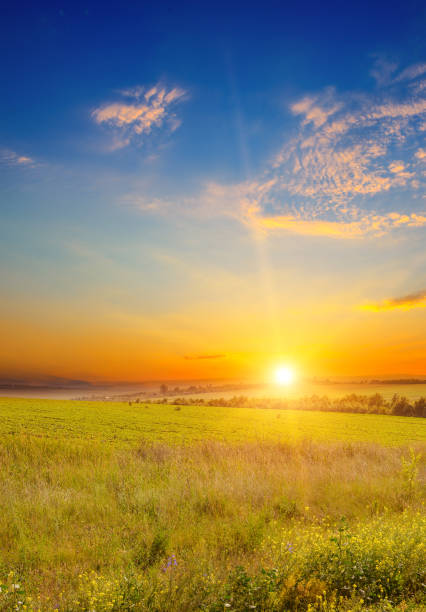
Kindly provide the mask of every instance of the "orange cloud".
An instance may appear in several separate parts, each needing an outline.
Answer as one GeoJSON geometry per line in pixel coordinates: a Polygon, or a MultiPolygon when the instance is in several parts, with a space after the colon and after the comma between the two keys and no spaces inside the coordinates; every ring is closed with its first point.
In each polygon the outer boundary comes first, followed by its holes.
{"type": "Polygon", "coordinates": [[[327,107],[316,104],[316,98],[307,97],[292,105],[291,109],[294,114],[301,114],[305,115],[305,119],[303,121],[303,125],[313,123],[315,127],[320,127],[327,121],[329,117],[337,112],[341,108],[341,104],[334,103],[327,107]]]}
{"type": "Polygon", "coordinates": [[[414,99],[400,103],[370,104],[348,110],[341,104],[331,102],[329,93],[324,102],[317,98],[306,98],[291,106],[294,114],[304,114],[305,118],[302,122],[302,127],[313,124],[307,133],[305,128],[295,140],[286,144],[276,157],[273,165],[275,174],[279,176],[281,188],[291,196],[308,198],[315,201],[310,205],[313,211],[333,210],[359,196],[369,196],[386,192],[395,187],[405,186],[407,179],[416,176],[402,160],[392,158],[394,142],[406,142],[410,137],[414,126],[409,127],[408,121],[416,122],[426,111],[426,100],[414,99]]]}
{"type": "Polygon", "coordinates": [[[172,132],[181,124],[173,111],[173,105],[187,95],[185,91],[177,87],[168,90],[163,86],[157,85],[145,91],[143,87],[138,87],[120,92],[122,96],[136,100],[129,102],[123,101],[106,104],[92,112],[92,117],[97,124],[106,124],[119,131],[120,137],[116,139],[114,148],[119,148],[128,145],[134,137],[150,133],[154,127],[160,127],[166,124],[172,132]]]}
{"type": "Polygon", "coordinates": [[[387,215],[366,215],[359,221],[351,221],[353,222],[302,219],[296,216],[288,215],[266,217],[262,216],[253,216],[251,219],[253,225],[259,229],[272,230],[284,230],[301,235],[314,236],[323,236],[344,239],[355,239],[370,235],[377,237],[383,235],[391,229],[399,226],[418,227],[426,225],[426,216],[413,214],[409,215],[402,215],[398,213],[390,213],[387,215]]]}
{"type": "Polygon", "coordinates": [[[286,216],[265,217],[259,217],[254,221],[258,228],[269,230],[285,230],[297,234],[313,236],[325,236],[339,238],[357,238],[362,237],[364,233],[360,224],[356,222],[348,223],[341,223],[333,221],[311,220],[305,220],[290,215],[286,216]]]}
{"type": "Polygon", "coordinates": [[[203,360],[222,359],[226,357],[226,355],[224,354],[215,354],[211,355],[207,354],[205,355],[193,355],[195,356],[188,355],[184,356],[185,361],[186,360],[203,360]]]}
{"type": "Polygon", "coordinates": [[[416,308],[426,307],[426,289],[423,289],[418,292],[400,297],[388,299],[381,302],[368,304],[361,306],[362,310],[377,312],[398,309],[408,310],[416,308]]]}
{"type": "Polygon", "coordinates": [[[35,165],[35,161],[31,157],[19,154],[13,151],[6,149],[2,149],[4,150],[0,150],[0,162],[7,165],[12,166],[16,165],[31,166],[35,165]]]}

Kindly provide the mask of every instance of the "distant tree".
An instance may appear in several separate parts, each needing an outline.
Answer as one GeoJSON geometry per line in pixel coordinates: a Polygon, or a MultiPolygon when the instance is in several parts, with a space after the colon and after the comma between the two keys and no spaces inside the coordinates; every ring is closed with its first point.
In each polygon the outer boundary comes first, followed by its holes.
{"type": "Polygon", "coordinates": [[[415,401],[414,406],[414,412],[415,416],[420,417],[426,418],[426,397],[422,397],[415,401]]]}
{"type": "Polygon", "coordinates": [[[385,405],[385,401],[382,395],[378,393],[371,395],[368,399],[368,405],[371,407],[382,407],[385,405]]]}
{"type": "Polygon", "coordinates": [[[160,390],[163,395],[167,393],[168,389],[168,386],[167,385],[163,383],[162,385],[161,383],[160,390]]]}
{"type": "Polygon", "coordinates": [[[414,406],[410,404],[409,400],[405,397],[395,394],[391,401],[391,408],[392,414],[400,416],[415,416],[414,406]]]}

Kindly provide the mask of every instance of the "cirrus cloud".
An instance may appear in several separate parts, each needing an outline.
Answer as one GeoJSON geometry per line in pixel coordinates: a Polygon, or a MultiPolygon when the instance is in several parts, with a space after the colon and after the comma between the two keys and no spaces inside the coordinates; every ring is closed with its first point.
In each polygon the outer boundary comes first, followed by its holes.
{"type": "Polygon", "coordinates": [[[92,118],[98,124],[103,124],[114,130],[114,143],[112,149],[122,148],[134,141],[140,140],[142,136],[150,134],[153,130],[163,128],[171,132],[175,131],[180,125],[180,121],[175,112],[176,105],[186,97],[186,92],[179,87],[169,88],[163,85],[158,84],[150,88],[145,88],[141,86],[119,92],[120,97],[119,101],[107,103],[92,111],[92,118]]]}
{"type": "Polygon", "coordinates": [[[228,215],[264,234],[281,232],[346,239],[382,236],[398,228],[413,228],[426,227],[424,151],[422,147],[426,122],[426,104],[425,91],[415,87],[423,73],[423,65],[415,65],[404,69],[389,87],[369,95],[350,94],[338,95],[331,87],[322,93],[306,95],[289,106],[296,122],[293,138],[287,139],[261,172],[252,180],[230,185],[209,182],[196,197],[167,201],[131,195],[127,199],[146,212],[178,214],[228,215]]]}
{"type": "MultiPolygon", "coordinates": [[[[283,231],[308,235],[318,235],[339,238],[359,238],[365,236],[381,236],[396,228],[426,227],[426,213],[423,196],[426,176],[423,161],[423,149],[419,148],[426,115],[426,100],[423,93],[415,94],[403,86],[370,97],[355,95],[338,96],[331,88],[322,94],[306,96],[290,106],[291,112],[301,120],[295,137],[285,142],[263,174],[246,188],[240,207],[244,220],[263,232],[283,231]]],[[[414,79],[423,73],[422,66],[418,65],[403,71],[404,78],[414,79]]]]}

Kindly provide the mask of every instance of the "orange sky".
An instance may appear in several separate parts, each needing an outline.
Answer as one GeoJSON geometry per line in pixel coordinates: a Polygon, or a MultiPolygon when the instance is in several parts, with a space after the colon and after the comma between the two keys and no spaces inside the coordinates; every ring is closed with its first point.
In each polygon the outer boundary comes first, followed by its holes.
{"type": "Polygon", "coordinates": [[[424,308],[367,310],[351,295],[347,305],[343,296],[332,303],[310,301],[292,304],[275,297],[275,303],[258,298],[256,303],[249,303],[249,296],[242,291],[229,302],[223,295],[220,300],[191,304],[191,299],[177,311],[149,316],[104,305],[93,300],[80,304],[77,299],[69,305],[41,300],[30,308],[10,301],[8,313],[3,307],[3,318],[0,368],[4,376],[35,377],[46,374],[64,377],[93,380],[127,380],[233,378],[257,381],[268,379],[273,368],[280,363],[291,364],[301,376],[382,375],[403,374],[422,375],[426,373],[425,348],[426,324],[424,308]]]}

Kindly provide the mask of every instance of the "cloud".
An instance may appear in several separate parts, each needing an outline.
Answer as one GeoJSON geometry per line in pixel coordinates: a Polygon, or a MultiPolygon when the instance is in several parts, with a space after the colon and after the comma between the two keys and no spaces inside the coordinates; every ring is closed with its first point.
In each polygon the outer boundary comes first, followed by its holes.
{"type": "Polygon", "coordinates": [[[379,86],[385,85],[389,83],[392,79],[392,75],[398,69],[398,64],[394,62],[391,62],[383,58],[379,57],[374,63],[373,67],[370,71],[370,75],[374,78],[379,86]]]}
{"type": "Polygon", "coordinates": [[[28,156],[21,155],[11,150],[7,149],[0,149],[0,163],[10,166],[32,166],[36,165],[35,160],[28,156]]]}
{"type": "MultiPolygon", "coordinates": [[[[247,221],[263,232],[285,231],[300,234],[352,239],[367,236],[381,236],[396,228],[426,226],[426,211],[417,194],[423,191],[426,176],[418,161],[423,159],[423,150],[418,147],[426,115],[426,99],[407,90],[403,84],[396,89],[370,97],[355,95],[338,96],[333,90],[327,90],[324,95],[308,96],[290,106],[292,113],[301,118],[295,137],[285,142],[257,182],[258,187],[247,186],[246,195],[241,204],[241,210],[247,221]],[[252,201],[247,215],[247,197],[252,201]]],[[[422,73],[421,65],[402,71],[401,82],[409,78],[414,79],[422,73]]]]}
{"type": "Polygon", "coordinates": [[[419,63],[414,65],[410,66],[405,69],[398,75],[392,80],[395,83],[405,80],[413,80],[426,73],[426,63],[419,63]]]}
{"type": "MultiPolygon", "coordinates": [[[[394,157],[414,144],[416,132],[416,123],[426,112],[426,100],[411,100],[406,102],[364,103],[359,107],[348,110],[340,105],[341,113],[331,119],[328,113],[321,114],[321,108],[308,107],[305,116],[322,117],[321,123],[316,122],[310,130],[303,130],[291,143],[286,143],[275,159],[274,174],[279,179],[277,183],[281,193],[287,193],[297,203],[296,198],[303,198],[304,206],[308,205],[311,216],[325,211],[346,214],[348,205],[357,198],[358,202],[349,214],[358,214],[362,199],[388,192],[397,187],[405,187],[407,179],[415,177],[407,162],[394,157]]],[[[306,118],[302,123],[302,127],[306,125],[306,118]]]]}
{"type": "Polygon", "coordinates": [[[376,81],[379,86],[385,86],[397,84],[403,81],[411,81],[417,79],[426,73],[426,62],[418,63],[407,67],[398,73],[398,63],[390,61],[382,57],[378,57],[375,62],[370,72],[370,74],[376,81]]]}
{"type": "Polygon", "coordinates": [[[291,109],[294,114],[301,114],[305,116],[302,125],[306,125],[312,122],[316,128],[320,127],[327,121],[329,117],[336,113],[341,108],[341,104],[337,104],[335,103],[328,106],[324,105],[321,106],[316,103],[317,99],[313,97],[305,97],[305,98],[291,106],[291,109]]]}
{"type": "Polygon", "coordinates": [[[158,84],[148,89],[141,86],[119,92],[121,100],[103,105],[92,112],[92,118],[98,124],[103,124],[114,130],[114,137],[112,149],[122,148],[139,139],[143,136],[151,133],[153,129],[167,128],[171,133],[178,128],[181,122],[177,117],[174,110],[177,104],[186,97],[186,92],[182,89],[177,87],[169,89],[162,85],[158,84]]]}
{"type": "MultiPolygon", "coordinates": [[[[426,129],[426,104],[425,91],[417,92],[411,88],[423,74],[421,64],[404,69],[390,86],[370,95],[351,94],[339,95],[331,87],[322,93],[307,95],[288,106],[295,119],[295,129],[292,137],[284,141],[280,148],[253,180],[227,185],[209,182],[196,197],[165,200],[136,196],[127,196],[142,210],[158,214],[200,215],[207,216],[220,215],[234,218],[262,234],[283,232],[311,236],[324,236],[340,239],[358,239],[368,236],[379,237],[397,229],[426,227],[426,212],[421,195],[425,187],[426,175],[422,162],[424,156],[422,132],[426,129]]],[[[387,66],[387,72],[393,75],[397,68],[387,66]]]]}
{"type": "Polygon", "coordinates": [[[301,219],[295,216],[290,215],[284,216],[270,216],[257,219],[256,221],[258,228],[266,230],[280,229],[301,235],[312,236],[323,236],[327,237],[352,239],[361,238],[369,234],[377,236],[381,236],[387,233],[392,229],[403,226],[408,227],[421,227],[426,225],[426,216],[413,214],[409,215],[403,215],[396,213],[390,213],[387,215],[367,215],[362,219],[358,221],[333,221],[301,219]]]}
{"type": "Polygon", "coordinates": [[[204,360],[221,359],[226,357],[226,355],[224,354],[215,354],[211,355],[207,354],[208,355],[193,355],[195,356],[188,355],[184,356],[185,361],[186,360],[204,360]]]}
{"type": "Polygon", "coordinates": [[[387,299],[381,302],[367,304],[360,307],[363,310],[377,312],[398,309],[408,310],[413,308],[426,307],[426,288],[411,294],[395,298],[387,299]]]}

